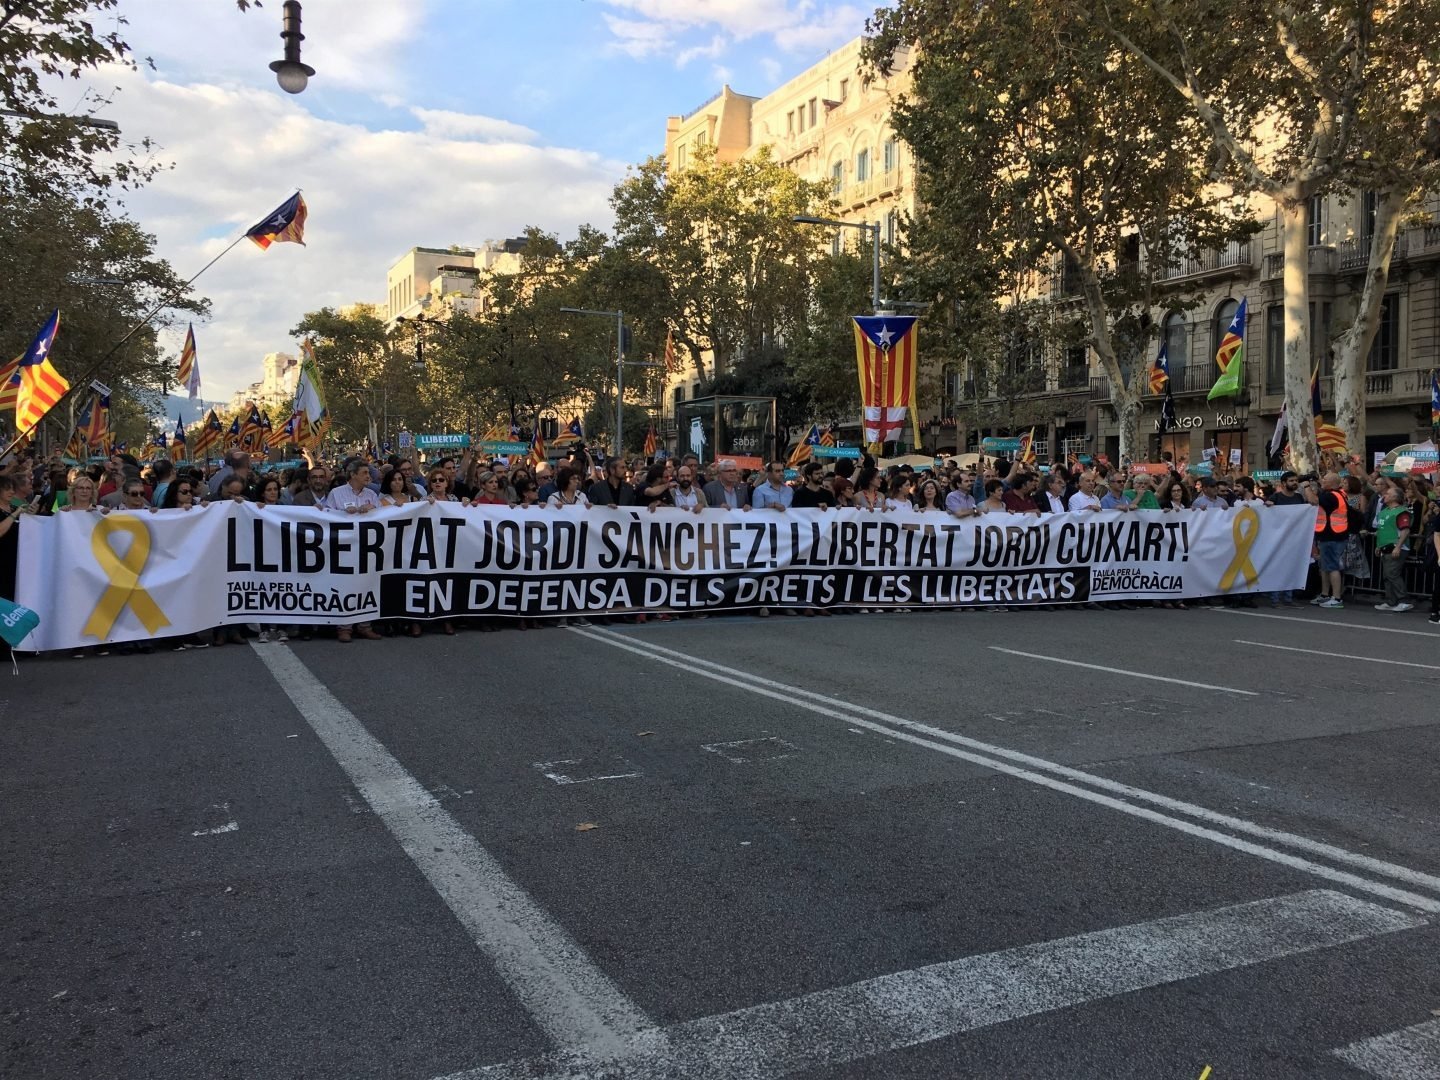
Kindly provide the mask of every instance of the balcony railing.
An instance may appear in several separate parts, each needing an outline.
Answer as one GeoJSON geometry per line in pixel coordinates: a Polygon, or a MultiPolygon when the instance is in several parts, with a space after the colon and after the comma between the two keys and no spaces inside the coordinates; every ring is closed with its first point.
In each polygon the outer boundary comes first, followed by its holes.
{"type": "Polygon", "coordinates": [[[1109,401],[1111,397],[1110,382],[1107,376],[1099,376],[1090,378],[1090,400],[1095,401],[1109,401]]]}
{"type": "Polygon", "coordinates": [[[1073,365],[1063,367],[1059,369],[1058,385],[1060,389],[1076,389],[1085,387],[1089,378],[1089,367],[1073,365]]]}
{"type": "Polygon", "coordinates": [[[1263,277],[1268,280],[1282,277],[1284,270],[1284,256],[1283,252],[1265,254],[1263,268],[1263,277]]]}
{"type": "MultiPolygon", "coordinates": [[[[1337,245],[1338,264],[1340,272],[1350,272],[1366,269],[1370,260],[1373,237],[1366,236],[1342,241],[1337,245]]],[[[1392,254],[1392,264],[1408,257],[1408,234],[1402,231],[1396,237],[1394,250],[1392,254]]]]}
{"type": "Polygon", "coordinates": [[[1160,275],[1165,281],[1252,266],[1250,241],[1232,242],[1220,250],[1205,250],[1165,268],[1160,275]]]}

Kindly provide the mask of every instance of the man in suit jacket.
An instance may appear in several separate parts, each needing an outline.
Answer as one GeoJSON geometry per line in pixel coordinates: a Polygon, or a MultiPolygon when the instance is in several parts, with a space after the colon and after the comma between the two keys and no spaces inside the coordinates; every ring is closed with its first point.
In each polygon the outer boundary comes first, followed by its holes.
{"type": "Polygon", "coordinates": [[[751,508],[751,491],[748,485],[740,482],[738,465],[733,459],[722,459],[717,463],[718,479],[704,486],[703,491],[707,506],[711,508],[745,510],[751,508]]]}

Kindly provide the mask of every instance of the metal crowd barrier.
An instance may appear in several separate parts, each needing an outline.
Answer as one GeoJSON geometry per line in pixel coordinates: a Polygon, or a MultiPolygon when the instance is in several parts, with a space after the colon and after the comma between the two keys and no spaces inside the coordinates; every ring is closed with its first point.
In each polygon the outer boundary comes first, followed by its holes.
{"type": "MultiPolygon", "coordinates": [[[[1428,601],[1434,590],[1438,570],[1426,566],[1423,550],[1417,538],[1412,537],[1411,550],[1406,562],[1404,576],[1408,595],[1428,601]]],[[[1374,533],[1361,535],[1361,541],[1364,546],[1369,570],[1369,579],[1357,577],[1349,572],[1345,575],[1347,588],[1359,593],[1383,594],[1383,581],[1381,565],[1382,557],[1376,553],[1374,533]]]]}

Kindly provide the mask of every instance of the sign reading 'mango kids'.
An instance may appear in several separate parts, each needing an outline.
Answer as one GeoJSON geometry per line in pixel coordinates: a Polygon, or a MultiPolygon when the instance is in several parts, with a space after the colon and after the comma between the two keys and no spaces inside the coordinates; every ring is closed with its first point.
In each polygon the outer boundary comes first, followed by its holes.
{"type": "Polygon", "coordinates": [[[189,633],[236,623],[343,624],[375,618],[430,619],[474,615],[539,617],[611,611],[707,612],[763,606],[825,607],[962,606],[1071,603],[1100,599],[1165,599],[1303,587],[1308,565],[1314,513],[1306,506],[1170,512],[1096,512],[1032,517],[997,514],[961,521],[943,513],[792,510],[782,513],[514,509],[423,503],[357,515],[229,502],[190,512],[67,514],[25,520],[20,535],[18,601],[43,618],[26,643],[40,650],[189,633]]]}

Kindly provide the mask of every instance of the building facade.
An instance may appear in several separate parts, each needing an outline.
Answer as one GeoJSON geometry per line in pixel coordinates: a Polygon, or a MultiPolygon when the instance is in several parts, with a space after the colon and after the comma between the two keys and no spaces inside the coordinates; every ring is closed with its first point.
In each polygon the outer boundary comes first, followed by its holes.
{"type": "MultiPolygon", "coordinates": [[[[1204,285],[1204,303],[1190,311],[1158,309],[1154,313],[1166,346],[1180,430],[1159,435],[1160,397],[1144,394],[1141,432],[1151,457],[1165,450],[1177,461],[1200,461],[1208,448],[1231,460],[1236,453],[1247,468],[1266,468],[1268,446],[1284,401],[1283,253],[1278,215],[1270,212],[1263,230],[1248,242],[1202,255],[1168,271],[1176,285],[1204,285]],[[1207,403],[1206,397],[1219,373],[1213,357],[1242,297],[1248,301],[1245,333],[1246,393],[1207,403]]],[[[1375,338],[1366,359],[1367,445],[1349,448],[1369,462],[1375,453],[1430,437],[1430,376],[1440,362],[1440,196],[1427,199],[1422,218],[1405,224],[1398,235],[1375,338]]],[[[1353,322],[1370,255],[1374,199],[1363,191],[1344,196],[1320,196],[1312,201],[1309,217],[1309,271],[1312,365],[1318,369],[1326,419],[1333,422],[1331,342],[1353,322]]],[[[1086,424],[1087,443],[1116,460],[1119,438],[1109,401],[1108,379],[1093,375],[1086,424]]]]}
{"type": "Polygon", "coordinates": [[[236,412],[244,408],[247,402],[252,402],[273,415],[276,409],[282,410],[288,419],[289,407],[293,401],[295,385],[298,377],[298,359],[291,353],[273,352],[265,355],[262,360],[262,379],[243,388],[232,396],[228,404],[229,411],[236,412]]]}
{"type": "MultiPolygon", "coordinates": [[[[664,154],[671,173],[684,170],[700,149],[713,145],[719,161],[735,161],[768,147],[776,160],[809,181],[827,183],[838,206],[837,219],[857,224],[879,225],[883,243],[897,243],[902,220],[915,209],[913,164],[908,153],[888,126],[894,97],[908,88],[908,53],[899,54],[891,77],[866,83],[861,70],[862,38],[856,38],[762,97],[743,95],[726,86],[714,97],[686,115],[667,118],[664,154]]],[[[665,435],[674,437],[681,403],[700,392],[693,369],[668,379],[662,421],[665,435]]],[[[832,230],[832,236],[817,226],[817,243],[830,243],[834,252],[862,235],[858,229],[832,230]]]]}
{"type": "Polygon", "coordinates": [[[478,316],[488,310],[490,301],[482,280],[486,272],[517,273],[520,269],[520,254],[526,245],[523,237],[488,242],[477,248],[460,247],[440,248],[414,247],[395,261],[387,271],[385,312],[388,322],[419,317],[442,319],[456,311],[478,316]]]}

